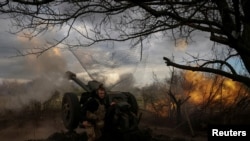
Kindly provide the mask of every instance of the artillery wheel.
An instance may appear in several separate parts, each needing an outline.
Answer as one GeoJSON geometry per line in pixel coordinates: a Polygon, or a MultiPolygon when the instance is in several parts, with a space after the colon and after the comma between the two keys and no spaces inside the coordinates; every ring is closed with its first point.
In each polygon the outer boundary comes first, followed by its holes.
{"type": "Polygon", "coordinates": [[[64,125],[69,131],[73,131],[74,129],[78,127],[79,123],[80,113],[80,106],[78,98],[76,94],[72,93],[65,93],[62,100],[62,118],[64,125]]]}
{"type": "Polygon", "coordinates": [[[131,106],[131,111],[136,115],[138,115],[139,108],[138,104],[134,95],[129,92],[124,92],[124,93],[128,98],[128,102],[131,106]]]}

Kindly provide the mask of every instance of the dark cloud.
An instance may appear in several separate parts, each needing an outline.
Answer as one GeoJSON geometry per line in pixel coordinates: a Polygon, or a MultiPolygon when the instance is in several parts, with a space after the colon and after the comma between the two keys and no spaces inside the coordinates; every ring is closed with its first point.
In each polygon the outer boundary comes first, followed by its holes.
{"type": "Polygon", "coordinates": [[[25,66],[25,62],[24,62],[23,58],[1,58],[0,61],[0,78],[4,78],[8,79],[8,78],[25,79],[29,79],[33,77],[29,77],[32,75],[31,72],[29,72],[25,66]]]}
{"type": "MultiPolygon", "coordinates": [[[[46,33],[31,40],[9,34],[8,29],[12,28],[7,20],[0,19],[1,24],[0,35],[0,59],[1,57],[0,64],[1,67],[0,72],[0,77],[5,78],[29,78],[35,77],[40,74],[38,72],[46,73],[46,71],[55,71],[64,70],[62,71],[70,70],[78,73],[86,71],[86,69],[94,75],[98,76],[99,73],[109,74],[109,72],[115,72],[122,75],[122,71],[126,71],[128,73],[136,74],[136,77],[142,80],[145,76],[145,81],[149,81],[154,70],[156,72],[163,77],[168,74],[166,65],[162,58],[165,57],[173,58],[179,62],[182,62],[184,57],[190,58],[189,54],[194,54],[194,56],[199,53],[204,54],[208,52],[207,47],[212,45],[208,38],[204,38],[204,33],[198,33],[194,35],[195,41],[185,47],[186,46],[181,46],[181,50],[175,47],[174,41],[167,37],[162,37],[161,34],[155,34],[151,39],[143,41],[143,51],[141,57],[141,48],[140,44],[132,48],[130,42],[117,42],[113,43],[107,42],[101,42],[92,47],[75,49],[76,54],[80,60],[77,60],[70,52],[66,51],[59,58],[50,53],[45,60],[45,57],[38,59],[26,57],[17,57],[9,58],[9,56],[14,56],[17,54],[17,50],[26,51],[31,48],[38,47],[45,47],[46,40],[53,41],[62,39],[67,34],[67,26],[60,29],[51,29],[46,33]],[[51,70],[55,65],[57,67],[51,70]]],[[[69,43],[73,43],[79,39],[83,42],[87,41],[73,31],[71,33],[72,37],[66,40],[69,43]]],[[[80,20],[75,24],[75,28],[80,29],[84,27],[80,20]]],[[[87,28],[91,28],[91,21],[84,19],[87,28]]],[[[96,19],[101,18],[96,15],[96,19]]],[[[113,36],[117,36],[115,32],[113,36]]],[[[83,34],[84,30],[82,30],[83,34]]]]}

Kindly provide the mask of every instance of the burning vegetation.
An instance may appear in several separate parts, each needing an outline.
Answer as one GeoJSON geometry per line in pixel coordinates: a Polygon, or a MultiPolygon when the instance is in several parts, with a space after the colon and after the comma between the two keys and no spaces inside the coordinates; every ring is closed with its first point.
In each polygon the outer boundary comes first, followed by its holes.
{"type": "Polygon", "coordinates": [[[172,74],[170,78],[167,78],[163,81],[159,81],[156,75],[154,78],[155,82],[147,87],[142,88],[143,104],[145,109],[155,113],[159,117],[164,117],[164,119],[172,121],[176,121],[176,126],[188,120],[191,120],[191,122],[198,122],[199,126],[202,124],[206,125],[210,123],[218,123],[222,124],[239,123],[249,124],[250,121],[246,119],[248,119],[250,115],[250,110],[249,106],[250,98],[250,93],[249,88],[240,83],[227,78],[216,75],[207,74],[195,72],[187,71],[183,71],[177,74],[175,70],[172,74]]]}
{"type": "MultiPolygon", "coordinates": [[[[154,75],[154,83],[142,88],[134,88],[133,92],[137,98],[138,103],[142,111],[151,112],[151,116],[148,117],[144,115],[142,117],[142,123],[151,124],[155,126],[161,125],[170,126],[176,128],[180,128],[187,123],[195,129],[204,129],[208,123],[221,123],[225,124],[232,123],[240,123],[249,124],[250,110],[249,104],[250,100],[249,93],[250,93],[249,88],[239,83],[220,76],[187,71],[182,71],[177,74],[177,71],[173,71],[170,78],[167,78],[161,81],[154,75]],[[146,121],[148,120],[152,123],[146,121]]],[[[41,121],[45,117],[60,117],[61,103],[61,94],[67,91],[80,91],[70,84],[64,81],[56,75],[59,79],[55,85],[55,78],[51,76],[37,79],[26,83],[12,82],[4,81],[0,86],[1,91],[0,98],[1,103],[0,108],[2,114],[0,116],[0,121],[2,124],[2,130],[9,126],[8,123],[14,123],[21,126],[31,121],[32,118],[37,125],[33,128],[38,128],[37,122],[41,121]]],[[[52,73],[54,77],[56,73],[52,73]]],[[[58,122],[62,126],[62,122],[58,122]]],[[[59,127],[61,131],[63,128],[59,127]]]]}
{"type": "Polygon", "coordinates": [[[249,89],[243,85],[237,82],[227,78],[216,75],[217,76],[207,76],[201,73],[198,73],[188,71],[184,73],[185,80],[186,80],[188,85],[193,85],[192,89],[187,93],[191,96],[190,98],[190,102],[195,103],[193,104],[204,106],[210,103],[217,104],[217,106],[220,106],[220,108],[224,108],[231,107],[231,106],[239,104],[239,102],[249,96],[249,89]]]}

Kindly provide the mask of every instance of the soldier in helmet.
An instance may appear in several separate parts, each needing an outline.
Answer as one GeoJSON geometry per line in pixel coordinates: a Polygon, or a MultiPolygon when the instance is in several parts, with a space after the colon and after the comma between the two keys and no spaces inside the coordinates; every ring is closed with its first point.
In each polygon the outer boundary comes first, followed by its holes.
{"type": "Polygon", "coordinates": [[[93,94],[90,99],[86,105],[85,112],[82,118],[82,126],[85,127],[88,138],[88,141],[94,141],[98,139],[102,136],[102,130],[104,126],[104,120],[106,111],[105,104],[104,100],[106,95],[105,89],[102,84],[100,84],[97,89],[93,92],[93,94]]]}

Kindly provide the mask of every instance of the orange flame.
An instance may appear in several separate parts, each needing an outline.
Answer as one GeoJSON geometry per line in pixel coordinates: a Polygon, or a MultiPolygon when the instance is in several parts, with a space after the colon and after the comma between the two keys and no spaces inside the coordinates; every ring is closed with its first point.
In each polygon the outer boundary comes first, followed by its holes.
{"type": "Polygon", "coordinates": [[[230,79],[221,76],[217,76],[216,75],[217,79],[216,81],[214,77],[208,77],[201,73],[195,72],[187,71],[183,74],[188,83],[192,84],[193,85],[193,89],[189,92],[190,97],[191,95],[190,101],[196,104],[200,104],[205,101],[209,99],[213,101],[219,100],[225,104],[223,105],[229,105],[234,103],[236,98],[237,98],[240,87],[240,83],[233,81],[230,79]]]}
{"type": "MultiPolygon", "coordinates": [[[[189,103],[196,106],[197,105],[202,105],[208,103],[209,100],[212,107],[214,102],[214,104],[219,104],[222,106],[227,107],[237,103],[239,99],[237,99],[246,95],[247,90],[242,87],[243,85],[238,82],[231,80],[231,79],[216,75],[208,75],[199,72],[185,71],[182,76],[185,80],[183,88],[177,88],[179,89],[183,89],[182,94],[178,93],[175,93],[176,98],[180,98],[182,100],[190,96],[188,100],[189,103]],[[190,86],[191,84],[191,87],[186,87],[185,85],[190,86]]],[[[161,116],[165,117],[169,116],[170,112],[176,110],[176,103],[169,101],[165,99],[160,98],[150,103],[148,103],[145,108],[149,111],[154,112],[161,116]]]]}

